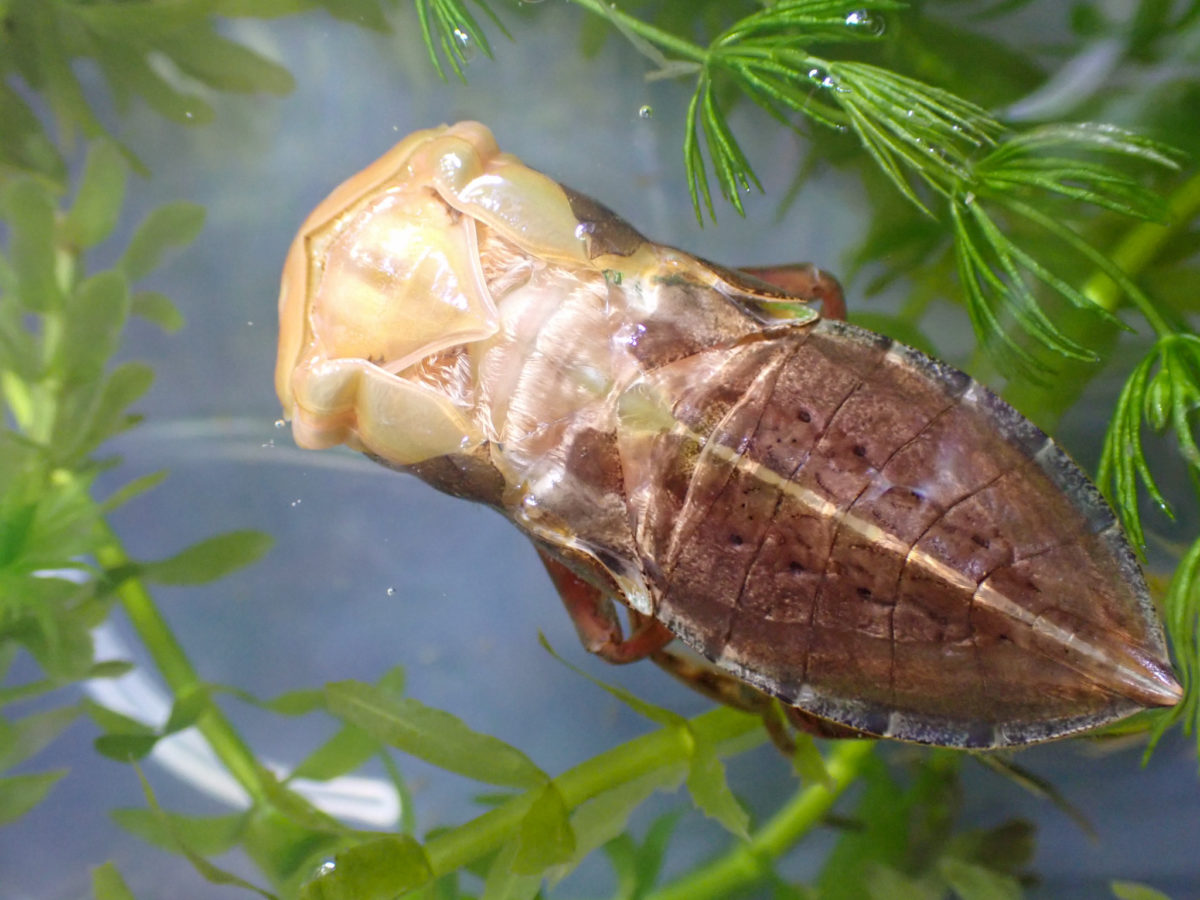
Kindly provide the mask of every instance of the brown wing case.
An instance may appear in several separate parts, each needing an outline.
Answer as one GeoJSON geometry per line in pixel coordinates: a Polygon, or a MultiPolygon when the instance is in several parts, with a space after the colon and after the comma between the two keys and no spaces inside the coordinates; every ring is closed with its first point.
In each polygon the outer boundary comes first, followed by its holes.
{"type": "Polygon", "coordinates": [[[671,394],[680,428],[657,439],[669,451],[635,448],[623,460],[626,477],[655,485],[653,522],[638,549],[652,565],[656,615],[696,649],[739,677],[806,710],[866,732],[915,741],[983,747],[1030,742],[1087,727],[1175,697],[1161,635],[1138,568],[1107,506],[1069,458],[1044,434],[967,376],[910,349],[846,324],[826,322],[708,352],[725,357],[716,382],[692,376],[714,367],[701,353],[648,375],[671,394]]]}

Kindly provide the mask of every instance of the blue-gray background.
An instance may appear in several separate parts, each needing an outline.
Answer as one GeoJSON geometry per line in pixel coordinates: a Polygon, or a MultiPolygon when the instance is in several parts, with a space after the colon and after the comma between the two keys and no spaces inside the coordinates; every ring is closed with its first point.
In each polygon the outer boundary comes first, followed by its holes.
{"type": "MultiPolygon", "coordinates": [[[[214,97],[216,123],[186,130],[139,109],[113,121],[118,134],[144,157],[154,176],[131,184],[124,234],[151,208],[179,198],[203,203],[210,214],[202,236],[145,284],[175,298],[189,324],[175,337],[134,322],[125,356],[151,361],[159,375],[153,393],[139,405],[150,423],[120,442],[121,478],[164,467],[172,471],[164,486],[118,512],[114,521],[133,555],[156,559],[217,531],[251,527],[274,533],[278,544],[261,564],[209,587],[158,591],[162,607],[205,679],[242,686],[261,696],[344,678],[374,679],[398,662],[407,669],[409,693],[523,749],[554,773],[648,729],[648,725],[539,648],[537,633],[585,669],[687,715],[707,704],[647,664],[615,670],[585,657],[529,545],[501,518],[344,455],[300,453],[274,424],[279,414],[272,386],[278,272],[298,222],[331,188],[414,129],[471,117],[490,124],[503,148],[620,212],[645,234],[730,265],[812,260],[835,269],[864,227],[860,187],[843,173],[821,170],[780,220],[776,207],[804,154],[798,141],[744,104],[733,118],[769,196],[749,198],[746,220],[719,206],[720,224],[699,229],[691,214],[679,153],[689,84],[643,81],[649,63],[615,34],[593,60],[578,51],[579,12],[554,2],[503,11],[516,41],[493,34],[497,60],[474,59],[468,85],[439,81],[427,62],[410,9],[396,19],[396,34],[379,36],[316,13],[277,22],[238,22],[230,34],[288,66],[298,81],[286,99],[214,97]]],[[[1094,843],[1056,808],[976,766],[967,766],[964,820],[982,827],[1020,816],[1038,822],[1037,898],[1102,898],[1111,878],[1145,880],[1181,898],[1200,894],[1200,795],[1192,746],[1169,739],[1143,771],[1136,748],[1099,756],[1074,742],[1028,751],[1019,761],[1056,784],[1099,829],[1094,843]]],[[[40,808],[4,831],[0,846],[0,898],[87,896],[88,867],[114,858],[138,897],[227,897],[236,891],[207,885],[180,859],[149,848],[111,824],[108,809],[143,804],[134,772],[93,754],[89,726],[79,725],[39,758],[39,768],[67,764],[72,770],[40,808]]],[[[257,752],[295,762],[330,732],[328,722],[285,720],[229,706],[257,752]]],[[[469,818],[473,785],[431,768],[408,765],[421,831],[469,818]]],[[[793,786],[785,761],[766,747],[731,764],[732,784],[758,817],[768,815],[793,786]]],[[[726,835],[698,814],[684,819],[666,867],[678,871],[727,845],[726,835]]],[[[1094,421],[1076,413],[1065,423],[1064,443],[1091,466],[1102,433],[1103,399],[1094,421]]],[[[168,808],[217,813],[220,808],[151,766],[147,771],[168,808]]],[[[813,876],[834,838],[821,831],[782,861],[781,871],[799,878],[813,876]]],[[[559,888],[556,897],[601,897],[613,888],[604,864],[596,860],[559,888]]],[[[927,323],[942,348],[970,346],[961,312],[939,303],[927,323]]],[[[851,309],[882,302],[857,298],[851,285],[851,309]]],[[[654,805],[688,804],[683,793],[654,805]]],[[[80,72],[104,96],[89,69],[80,72]]]]}

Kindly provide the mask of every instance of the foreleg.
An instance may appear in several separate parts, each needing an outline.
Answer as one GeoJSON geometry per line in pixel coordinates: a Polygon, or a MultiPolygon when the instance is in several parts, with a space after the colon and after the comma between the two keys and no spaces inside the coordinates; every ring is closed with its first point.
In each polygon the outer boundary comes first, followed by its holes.
{"type": "Polygon", "coordinates": [[[625,637],[612,600],[599,589],[582,579],[565,565],[539,549],[539,555],[552,580],[585,648],[610,663],[624,664],[644,659],[662,648],[675,637],[662,623],[652,618],[631,615],[633,632],[629,637],[625,637]]]}
{"type": "Polygon", "coordinates": [[[631,635],[626,638],[614,604],[611,598],[540,548],[538,553],[559,594],[585,649],[610,663],[624,664],[648,658],[688,687],[717,702],[760,716],[772,741],[781,752],[790,757],[795,752],[795,745],[787,729],[788,722],[798,729],[819,737],[834,738],[865,737],[862,733],[813,716],[800,709],[782,704],[763,692],[705,663],[666,648],[675,637],[662,622],[629,609],[631,635]]]}
{"type": "Polygon", "coordinates": [[[846,310],[842,288],[833,276],[811,263],[802,263],[767,267],[742,267],[742,271],[798,297],[805,300],[818,300],[821,304],[821,314],[827,318],[846,320],[846,310]]]}

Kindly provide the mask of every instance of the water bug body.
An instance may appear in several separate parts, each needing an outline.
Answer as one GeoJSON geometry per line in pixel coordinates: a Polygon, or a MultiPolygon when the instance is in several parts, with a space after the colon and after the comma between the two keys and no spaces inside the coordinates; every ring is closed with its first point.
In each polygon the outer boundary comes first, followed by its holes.
{"type": "Polygon", "coordinates": [[[731,676],[820,718],[866,734],[955,747],[992,748],[1052,739],[1180,699],[1159,623],[1134,556],[1107,505],[1080,470],[1047,436],[967,375],[889,339],[817,313],[780,288],[647,240],[608,210],[500,152],[485,126],[464,123],[414,134],[332,193],[303,224],[285,263],[276,385],[300,446],[319,448],[344,443],[453,494],[491,505],[522,529],[542,552],[587,644],[616,659],[649,655],[675,635],[731,676]],[[622,644],[607,598],[623,601],[643,628],[622,644]]]}

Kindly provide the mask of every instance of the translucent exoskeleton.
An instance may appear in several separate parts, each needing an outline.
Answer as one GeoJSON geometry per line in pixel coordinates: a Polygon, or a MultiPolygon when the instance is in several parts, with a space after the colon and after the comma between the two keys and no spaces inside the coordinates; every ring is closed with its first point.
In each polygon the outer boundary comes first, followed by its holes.
{"type": "Polygon", "coordinates": [[[763,281],[647,240],[605,208],[500,152],[485,126],[462,123],[414,134],[333,192],[304,223],[289,253],[283,277],[277,389],[299,445],[316,449],[344,443],[450,493],[491,505],[526,533],[542,554],[587,646],[616,662],[655,656],[676,636],[729,676],[848,732],[957,747],[990,748],[1047,740],[1180,700],[1161,630],[1137,563],[1109,508],[1079,469],[1047,436],[969,376],[907,347],[797,304],[801,299],[763,281]],[[625,639],[608,598],[629,606],[635,632],[625,639]]]}

